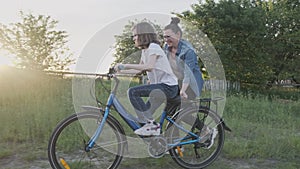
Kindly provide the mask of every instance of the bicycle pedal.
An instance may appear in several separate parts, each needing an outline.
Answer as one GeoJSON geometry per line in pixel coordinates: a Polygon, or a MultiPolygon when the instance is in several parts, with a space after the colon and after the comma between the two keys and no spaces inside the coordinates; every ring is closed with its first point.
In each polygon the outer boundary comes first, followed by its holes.
{"type": "Polygon", "coordinates": [[[182,156],[183,158],[183,152],[180,146],[178,146],[176,148],[177,152],[181,158],[182,156]]]}

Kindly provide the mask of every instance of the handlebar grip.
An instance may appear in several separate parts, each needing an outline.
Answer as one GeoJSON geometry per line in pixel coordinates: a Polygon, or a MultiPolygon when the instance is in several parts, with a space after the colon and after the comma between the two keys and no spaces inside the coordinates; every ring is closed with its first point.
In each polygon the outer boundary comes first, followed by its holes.
{"type": "Polygon", "coordinates": [[[113,78],[115,73],[117,72],[115,71],[114,67],[111,68],[109,68],[109,72],[107,74],[108,79],[113,78]]]}
{"type": "Polygon", "coordinates": [[[109,73],[107,74],[114,74],[115,72],[115,71],[114,67],[110,68],[109,69],[109,73]]]}

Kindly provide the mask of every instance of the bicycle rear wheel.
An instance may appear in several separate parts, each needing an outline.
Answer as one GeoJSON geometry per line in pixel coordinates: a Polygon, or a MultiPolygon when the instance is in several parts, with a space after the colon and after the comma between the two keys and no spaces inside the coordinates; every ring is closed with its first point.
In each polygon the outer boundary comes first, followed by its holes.
{"type": "MultiPolygon", "coordinates": [[[[185,128],[186,130],[191,131],[202,138],[204,138],[196,143],[193,143],[180,146],[180,150],[177,146],[170,149],[169,151],[171,156],[173,160],[183,168],[192,169],[197,169],[206,167],[212,163],[216,159],[220,153],[224,143],[225,136],[223,124],[220,122],[220,118],[213,112],[206,109],[201,109],[199,110],[195,109],[191,109],[181,112],[176,116],[172,118],[178,124],[185,128]],[[209,146],[210,138],[205,139],[205,135],[204,133],[206,128],[217,131],[217,134],[211,147],[209,146]]],[[[180,129],[174,125],[171,124],[167,131],[169,140],[167,141],[170,143],[180,144],[180,142],[185,142],[195,140],[195,138],[180,129]],[[183,138],[187,139],[178,141],[178,138],[183,138]]]]}
{"type": "Polygon", "coordinates": [[[99,112],[81,112],[83,113],[74,114],[62,121],[58,125],[53,132],[51,137],[49,141],[48,150],[48,155],[49,161],[53,169],[65,169],[69,168],[74,169],[105,169],[109,168],[110,169],[117,168],[121,161],[124,152],[124,148],[126,143],[126,139],[124,131],[118,122],[112,116],[108,116],[107,121],[99,138],[93,148],[89,152],[85,151],[85,147],[101,121],[102,117],[99,112]]]}

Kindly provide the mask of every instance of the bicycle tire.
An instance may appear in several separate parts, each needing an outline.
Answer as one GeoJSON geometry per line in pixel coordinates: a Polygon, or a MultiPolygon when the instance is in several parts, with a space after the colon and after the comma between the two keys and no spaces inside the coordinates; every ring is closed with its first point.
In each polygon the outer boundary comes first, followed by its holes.
{"type": "MultiPolygon", "coordinates": [[[[212,111],[204,108],[200,108],[199,110],[195,109],[191,109],[185,110],[176,115],[172,117],[174,121],[178,124],[183,125],[187,129],[192,129],[192,125],[188,124],[184,121],[185,117],[191,118],[191,116],[195,117],[196,114],[202,117],[206,116],[205,126],[215,126],[218,132],[214,140],[214,144],[211,148],[207,149],[203,143],[196,143],[184,145],[179,148],[183,150],[180,154],[177,147],[169,148],[169,152],[175,162],[180,166],[187,169],[195,169],[204,168],[211,164],[219,155],[223,147],[225,138],[225,132],[224,128],[223,123],[220,122],[220,118],[212,111]],[[197,146],[197,150],[198,156],[196,155],[195,150],[195,146],[197,146]]],[[[167,130],[169,142],[174,142],[173,140],[179,136],[182,137],[186,134],[170,123],[167,130]]],[[[196,130],[198,135],[201,133],[201,129],[194,129],[195,131],[192,133],[196,133],[196,130]]]]}
{"type": "Polygon", "coordinates": [[[102,169],[107,168],[112,169],[117,168],[121,161],[122,160],[125,146],[127,143],[124,131],[119,122],[113,117],[109,115],[107,121],[99,138],[93,148],[88,152],[85,151],[86,145],[90,138],[90,134],[92,134],[96,131],[95,129],[98,125],[102,118],[101,112],[88,111],[90,112],[85,112],[74,114],[70,116],[64,120],[60,122],[54,130],[50,138],[48,146],[48,156],[50,164],[53,169],[59,169],[70,168],[74,169],[78,168],[82,169],[89,168],[98,169],[96,168],[102,169]]]}

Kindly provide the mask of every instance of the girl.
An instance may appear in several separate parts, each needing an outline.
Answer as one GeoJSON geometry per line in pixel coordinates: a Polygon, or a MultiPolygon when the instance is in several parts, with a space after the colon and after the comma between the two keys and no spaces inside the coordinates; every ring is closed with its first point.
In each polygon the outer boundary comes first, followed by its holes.
{"type": "Polygon", "coordinates": [[[128,94],[129,98],[133,106],[137,112],[139,119],[142,122],[147,123],[139,129],[135,130],[136,134],[145,136],[156,135],[160,135],[160,125],[154,121],[152,115],[157,108],[162,104],[165,99],[169,98],[173,98],[177,96],[179,92],[178,82],[176,77],[171,68],[166,55],[160,46],[155,30],[152,25],[147,22],[141,22],[134,26],[132,30],[133,32],[133,39],[135,46],[141,49],[142,51],[140,62],[139,64],[117,64],[115,68],[118,72],[125,73],[131,73],[135,74],[146,70],[150,84],[137,86],[128,89],[128,94]],[[148,101],[145,103],[141,97],[149,97],[148,101]]]}

